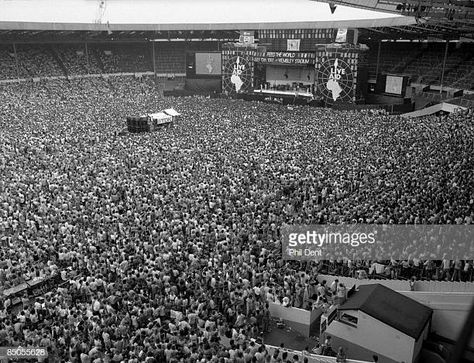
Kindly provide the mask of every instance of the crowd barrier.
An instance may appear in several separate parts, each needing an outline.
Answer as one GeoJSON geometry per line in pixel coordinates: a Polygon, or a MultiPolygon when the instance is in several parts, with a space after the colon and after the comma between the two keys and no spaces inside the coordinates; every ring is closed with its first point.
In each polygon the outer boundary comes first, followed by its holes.
{"type": "MultiPolygon", "coordinates": [[[[279,348],[274,346],[268,345],[264,345],[271,356],[277,348],[282,352],[287,352],[290,358],[297,354],[299,362],[303,362],[304,358],[307,358],[309,363],[337,363],[337,357],[332,357],[319,355],[308,353],[302,353],[304,352],[283,348],[279,348]]],[[[344,363],[369,363],[365,361],[363,361],[350,359],[346,359],[344,363]]]]}
{"type": "MultiPolygon", "coordinates": [[[[6,80],[0,80],[0,84],[20,83],[29,82],[39,82],[43,80],[56,80],[75,79],[96,78],[100,77],[105,78],[112,77],[116,77],[133,76],[138,77],[147,76],[151,76],[155,75],[154,72],[148,71],[146,72],[133,72],[111,73],[87,74],[82,75],[56,76],[37,77],[27,78],[10,79],[6,80]]],[[[165,79],[185,77],[185,73],[157,73],[155,77],[165,79]]]]}
{"type": "MultiPolygon", "coordinates": [[[[349,289],[355,285],[380,284],[396,291],[411,291],[409,281],[405,280],[372,279],[358,279],[349,277],[329,275],[319,275],[318,276],[318,281],[326,280],[329,287],[336,278],[349,289]]],[[[474,293],[474,283],[470,282],[432,281],[416,281],[414,287],[414,291],[427,292],[449,292],[470,293],[474,293]]]]}
{"type": "Polygon", "coordinates": [[[444,102],[441,102],[441,103],[419,110],[411,112],[406,113],[401,115],[403,117],[421,117],[429,115],[436,113],[440,111],[451,112],[449,113],[455,112],[461,110],[465,110],[465,107],[444,102]]]}

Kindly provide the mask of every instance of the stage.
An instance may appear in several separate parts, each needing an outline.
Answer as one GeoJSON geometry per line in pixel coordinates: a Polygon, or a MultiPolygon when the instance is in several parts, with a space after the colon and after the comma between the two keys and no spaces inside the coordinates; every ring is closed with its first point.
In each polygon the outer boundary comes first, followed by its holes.
{"type": "Polygon", "coordinates": [[[317,107],[322,107],[324,103],[320,100],[314,98],[313,94],[305,92],[295,91],[266,90],[265,90],[255,90],[252,92],[236,94],[234,97],[239,99],[243,99],[249,101],[255,101],[275,103],[286,105],[305,105],[317,107]]]}
{"type": "Polygon", "coordinates": [[[253,93],[257,94],[274,96],[277,97],[299,97],[313,99],[313,94],[311,93],[306,92],[302,91],[288,91],[272,90],[268,90],[262,89],[260,90],[254,90],[253,93]]]}

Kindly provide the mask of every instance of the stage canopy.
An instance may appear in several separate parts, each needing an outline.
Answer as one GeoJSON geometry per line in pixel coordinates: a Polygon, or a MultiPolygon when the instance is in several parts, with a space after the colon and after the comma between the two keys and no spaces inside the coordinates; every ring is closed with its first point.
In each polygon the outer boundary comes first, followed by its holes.
{"type": "Polygon", "coordinates": [[[138,31],[145,30],[156,31],[179,30],[224,30],[229,29],[242,30],[306,28],[330,28],[349,27],[353,28],[389,26],[402,26],[415,24],[415,18],[363,9],[339,6],[333,15],[327,3],[302,0],[164,0],[157,1],[143,0],[66,0],[62,1],[52,0],[0,0],[0,29],[9,30],[68,30],[113,31],[127,30],[138,31]]]}
{"type": "Polygon", "coordinates": [[[148,115],[149,117],[154,120],[170,119],[171,117],[171,116],[163,112],[157,112],[159,113],[149,114],[148,115]]]}
{"type": "Polygon", "coordinates": [[[171,108],[169,109],[165,109],[163,112],[170,116],[175,117],[182,115],[175,110],[176,109],[171,108]]]}

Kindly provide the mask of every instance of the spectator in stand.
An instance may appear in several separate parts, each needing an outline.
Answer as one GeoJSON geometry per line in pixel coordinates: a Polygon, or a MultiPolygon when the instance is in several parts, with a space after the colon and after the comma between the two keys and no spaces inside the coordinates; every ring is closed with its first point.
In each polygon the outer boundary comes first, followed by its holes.
{"type": "Polygon", "coordinates": [[[454,270],[451,281],[460,281],[461,277],[461,272],[463,269],[463,261],[459,260],[456,260],[454,263],[454,270]]]}
{"type": "Polygon", "coordinates": [[[330,289],[332,294],[335,295],[337,291],[337,289],[339,285],[339,281],[340,280],[336,279],[331,283],[331,285],[330,289]]]}

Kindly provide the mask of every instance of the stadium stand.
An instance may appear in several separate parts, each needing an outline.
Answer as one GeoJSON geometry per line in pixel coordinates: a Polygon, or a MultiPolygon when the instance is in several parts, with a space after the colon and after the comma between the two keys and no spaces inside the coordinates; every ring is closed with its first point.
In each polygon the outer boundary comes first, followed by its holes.
{"type": "MultiPolygon", "coordinates": [[[[379,64],[379,72],[410,75],[413,82],[421,83],[429,85],[439,85],[441,81],[445,45],[441,43],[386,42],[381,44],[381,50],[379,64]]],[[[474,47],[469,44],[464,44],[458,48],[453,42],[449,49],[445,67],[445,77],[443,81],[444,85],[447,86],[470,90],[473,86],[471,74],[474,69],[474,61],[472,57],[474,54],[474,47]]],[[[374,44],[371,48],[369,55],[369,74],[371,78],[375,78],[378,50],[378,46],[374,44]]]]}
{"type": "Polygon", "coordinates": [[[51,76],[59,76],[64,75],[63,69],[60,66],[54,57],[54,53],[50,45],[44,45],[22,44],[17,46],[17,53],[19,66],[20,78],[29,78],[51,76]]]}
{"type": "Polygon", "coordinates": [[[0,79],[17,79],[17,72],[13,47],[9,46],[0,46],[0,62],[2,66],[0,68],[0,79]]]}
{"type": "Polygon", "coordinates": [[[97,62],[94,57],[87,58],[88,52],[84,46],[76,46],[72,45],[62,44],[54,46],[54,51],[55,51],[59,59],[62,63],[66,71],[67,75],[73,75],[96,74],[102,73],[103,71],[99,66],[97,62]]]}
{"type": "Polygon", "coordinates": [[[92,47],[94,54],[104,73],[138,72],[142,72],[153,71],[151,48],[149,44],[143,45],[130,44],[114,45],[113,44],[107,45],[97,44],[92,47]]]}
{"type": "MultiPolygon", "coordinates": [[[[153,71],[152,49],[150,45],[128,44],[89,44],[87,53],[84,45],[62,44],[46,45],[34,44],[25,44],[17,45],[18,65],[18,75],[17,71],[14,50],[12,45],[3,45],[0,49],[2,64],[0,79],[5,80],[11,79],[56,76],[65,76],[106,73],[143,72],[153,71]]],[[[402,74],[410,75],[411,81],[428,85],[440,85],[442,72],[444,45],[440,43],[432,43],[424,46],[419,43],[405,43],[389,42],[382,43],[378,71],[382,73],[402,74]]],[[[470,44],[464,44],[458,48],[452,43],[446,61],[444,86],[469,90],[474,88],[474,49],[470,44]]],[[[192,51],[195,47],[187,45],[183,42],[156,42],[156,69],[158,74],[182,74],[186,73],[185,62],[186,51],[192,51]]],[[[374,79],[377,66],[377,45],[372,43],[369,55],[369,77],[374,79]]],[[[203,42],[200,46],[200,50],[215,50],[215,45],[207,45],[203,42]]]]}
{"type": "Polygon", "coordinates": [[[162,42],[157,42],[156,49],[157,73],[185,73],[186,69],[185,58],[185,54],[186,48],[183,42],[174,43],[162,42]]]}

